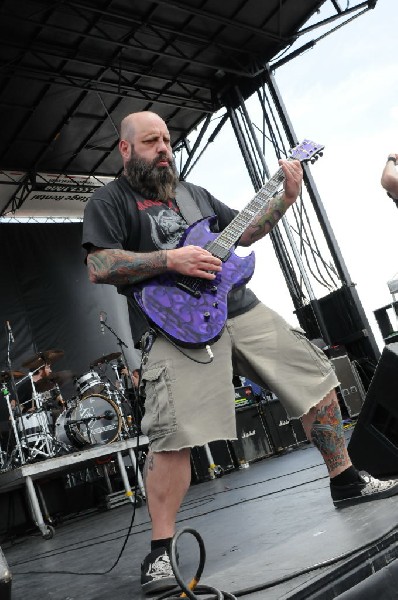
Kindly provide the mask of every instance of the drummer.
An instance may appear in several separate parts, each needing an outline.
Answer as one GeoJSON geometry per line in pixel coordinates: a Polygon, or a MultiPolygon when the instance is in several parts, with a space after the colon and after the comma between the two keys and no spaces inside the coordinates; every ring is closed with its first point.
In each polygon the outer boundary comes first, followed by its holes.
{"type": "MultiPolygon", "coordinates": [[[[33,393],[31,380],[29,379],[21,383],[17,390],[20,408],[22,410],[17,409],[17,404],[15,399],[11,400],[11,404],[14,409],[14,416],[20,416],[20,412],[32,412],[37,410],[38,406],[36,406],[35,397],[33,393]]],[[[54,385],[54,388],[47,393],[38,394],[43,402],[43,399],[51,411],[56,413],[52,415],[54,420],[63,409],[65,405],[65,402],[58,387],[54,385]],[[48,396],[48,398],[44,398],[44,395],[48,396]]],[[[32,376],[33,386],[45,378],[51,375],[52,371],[51,363],[45,363],[38,368],[32,376]]]]}

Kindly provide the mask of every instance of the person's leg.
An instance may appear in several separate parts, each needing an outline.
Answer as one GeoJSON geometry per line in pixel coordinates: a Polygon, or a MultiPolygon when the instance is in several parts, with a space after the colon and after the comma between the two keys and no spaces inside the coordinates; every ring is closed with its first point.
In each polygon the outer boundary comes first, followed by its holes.
{"type": "Polygon", "coordinates": [[[212,347],[213,356],[211,360],[206,349],[180,351],[159,335],[142,370],[142,380],[145,393],[145,412],[141,424],[142,433],[149,438],[150,451],[146,461],[144,475],[148,508],[152,525],[151,547],[141,566],[141,585],[145,593],[161,592],[176,584],[169,557],[171,540],[175,532],[176,516],[191,481],[190,447],[203,445],[217,439],[233,439],[236,435],[236,430],[230,344],[228,336],[222,336],[212,347]]]}
{"type": "Polygon", "coordinates": [[[175,522],[177,513],[190,485],[191,478],[190,449],[186,448],[178,451],[158,452],[149,452],[145,463],[144,478],[147,500],[147,505],[152,525],[152,540],[158,540],[172,538],[175,532],[175,522]]]}
{"type": "Polygon", "coordinates": [[[348,454],[339,404],[336,393],[333,389],[330,393],[307,413],[301,417],[303,427],[308,439],[313,442],[320,452],[323,458],[330,477],[333,478],[352,466],[352,464],[348,454]]]}
{"type": "Polygon", "coordinates": [[[141,566],[141,582],[142,588],[145,593],[161,592],[175,586],[176,582],[170,563],[170,546],[172,538],[175,533],[175,525],[177,513],[191,482],[190,451],[189,447],[177,451],[149,452],[146,459],[144,470],[144,481],[146,492],[147,506],[152,526],[151,551],[145,558],[141,566]]]}
{"type": "Polygon", "coordinates": [[[301,418],[307,437],[319,450],[325,462],[330,478],[330,486],[333,503],[338,508],[365,501],[388,497],[398,493],[398,480],[379,481],[367,474],[359,473],[352,464],[347,449],[340,409],[337,400],[335,390],[339,383],[331,363],[323,352],[308,340],[302,330],[290,326],[281,316],[260,303],[250,311],[228,321],[227,328],[232,341],[234,365],[234,373],[244,375],[262,387],[269,387],[281,401],[290,418],[301,418]]]}

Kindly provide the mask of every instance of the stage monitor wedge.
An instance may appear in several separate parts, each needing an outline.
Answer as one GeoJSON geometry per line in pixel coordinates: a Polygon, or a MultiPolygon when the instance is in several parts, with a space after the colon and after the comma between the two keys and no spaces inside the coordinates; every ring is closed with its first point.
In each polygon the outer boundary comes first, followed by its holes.
{"type": "Polygon", "coordinates": [[[358,469],[368,471],[371,475],[381,477],[394,476],[398,475],[398,343],[393,343],[385,346],[370,385],[363,405],[349,443],[348,449],[352,462],[358,469]]]}
{"type": "Polygon", "coordinates": [[[1,600],[11,600],[11,595],[12,575],[9,568],[5,556],[0,546],[0,596],[1,600]]]}

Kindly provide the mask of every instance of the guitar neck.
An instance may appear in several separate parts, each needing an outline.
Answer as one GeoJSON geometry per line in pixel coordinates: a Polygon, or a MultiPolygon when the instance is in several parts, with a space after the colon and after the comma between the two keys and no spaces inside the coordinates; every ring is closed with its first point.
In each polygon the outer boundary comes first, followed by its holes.
{"type": "Polygon", "coordinates": [[[210,252],[222,260],[226,258],[233,247],[247,228],[267,205],[270,199],[279,189],[284,179],[284,173],[280,167],[278,170],[256,194],[252,200],[247,205],[216,238],[207,249],[210,252]]]}

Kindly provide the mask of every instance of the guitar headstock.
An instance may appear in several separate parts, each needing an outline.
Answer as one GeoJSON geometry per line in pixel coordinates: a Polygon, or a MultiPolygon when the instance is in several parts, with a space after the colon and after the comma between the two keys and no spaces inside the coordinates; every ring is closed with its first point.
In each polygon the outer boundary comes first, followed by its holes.
{"type": "Polygon", "coordinates": [[[289,160],[290,159],[300,160],[298,161],[305,162],[309,161],[312,163],[316,161],[320,157],[323,155],[324,146],[316,143],[310,140],[305,140],[293,148],[290,152],[289,160]]]}

